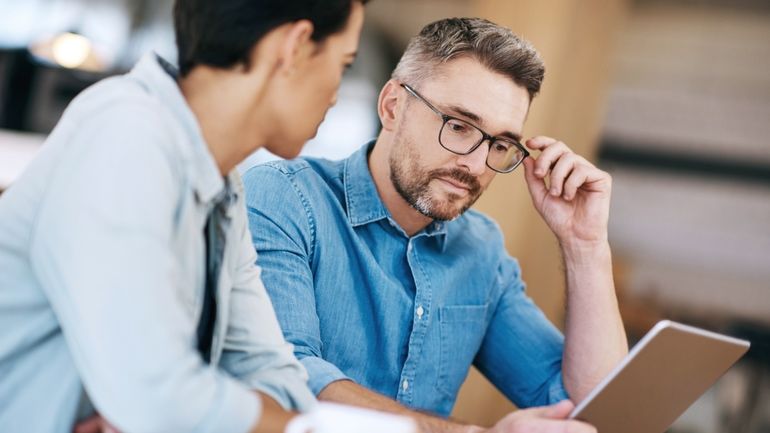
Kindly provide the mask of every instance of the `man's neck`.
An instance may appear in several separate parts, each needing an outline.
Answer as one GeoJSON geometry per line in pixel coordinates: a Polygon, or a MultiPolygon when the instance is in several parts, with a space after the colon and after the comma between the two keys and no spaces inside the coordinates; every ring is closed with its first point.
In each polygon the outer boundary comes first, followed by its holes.
{"type": "Polygon", "coordinates": [[[429,225],[433,220],[413,208],[401,195],[396,189],[391,180],[389,158],[390,138],[388,134],[381,133],[368,159],[369,168],[380,198],[396,223],[411,237],[429,225]]]}
{"type": "Polygon", "coordinates": [[[265,143],[264,117],[258,114],[263,111],[254,106],[259,103],[253,93],[243,92],[245,76],[234,71],[198,66],[178,82],[181,90],[190,108],[198,121],[205,141],[222,175],[227,175],[239,163],[265,143]]]}

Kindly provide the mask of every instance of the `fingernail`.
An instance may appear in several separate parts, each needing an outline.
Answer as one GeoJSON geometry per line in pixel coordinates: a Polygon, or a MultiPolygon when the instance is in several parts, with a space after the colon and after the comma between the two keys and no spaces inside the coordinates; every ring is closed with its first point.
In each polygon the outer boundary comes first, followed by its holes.
{"type": "Polygon", "coordinates": [[[553,187],[555,188],[551,188],[550,193],[553,196],[558,196],[558,192],[557,188],[553,187]]]}

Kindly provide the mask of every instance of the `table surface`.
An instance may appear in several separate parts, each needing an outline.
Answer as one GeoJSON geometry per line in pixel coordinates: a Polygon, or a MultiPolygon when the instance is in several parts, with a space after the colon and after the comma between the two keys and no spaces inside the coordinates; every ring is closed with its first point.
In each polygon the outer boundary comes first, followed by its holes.
{"type": "Polygon", "coordinates": [[[29,133],[5,130],[0,130],[0,191],[7,189],[16,178],[18,178],[27,166],[34,158],[40,149],[46,137],[44,134],[29,133]]]}

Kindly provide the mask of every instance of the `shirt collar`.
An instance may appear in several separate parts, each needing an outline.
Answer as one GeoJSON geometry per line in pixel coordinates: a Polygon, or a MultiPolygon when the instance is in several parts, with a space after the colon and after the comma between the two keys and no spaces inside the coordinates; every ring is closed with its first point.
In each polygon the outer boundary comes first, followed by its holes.
{"type": "MultiPolygon", "coordinates": [[[[387,218],[394,227],[402,233],[404,232],[393,219],[381,199],[374,183],[368,164],[368,156],[375,143],[373,139],[346,159],[344,165],[343,178],[348,219],[353,228],[387,218]]],[[[435,221],[418,233],[414,237],[426,236],[435,237],[441,250],[444,249],[448,221],[435,221]]]]}
{"type": "Polygon", "coordinates": [[[435,239],[439,248],[442,253],[445,248],[447,232],[447,225],[451,222],[445,221],[434,221],[425,228],[414,237],[422,236],[431,237],[435,239]]]}
{"type": "MultiPolygon", "coordinates": [[[[194,166],[194,174],[190,180],[198,201],[204,204],[210,204],[225,191],[225,180],[220,173],[217,165],[204,139],[198,122],[194,114],[191,110],[176,81],[178,74],[177,68],[155,53],[147,53],[139,62],[128,75],[135,79],[153,94],[182,126],[187,136],[188,147],[183,150],[185,158],[194,166]]],[[[232,173],[227,177],[233,177],[232,173]]]]}
{"type": "Polygon", "coordinates": [[[348,220],[354,227],[370,223],[390,216],[380,197],[375,185],[368,166],[368,154],[376,141],[372,140],[344,161],[343,181],[345,186],[345,196],[348,220]]]}

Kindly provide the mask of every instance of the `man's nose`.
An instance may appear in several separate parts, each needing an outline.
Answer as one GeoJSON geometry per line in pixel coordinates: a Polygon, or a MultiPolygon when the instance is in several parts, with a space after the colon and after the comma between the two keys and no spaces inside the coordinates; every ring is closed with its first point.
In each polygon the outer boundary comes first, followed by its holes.
{"type": "Polygon", "coordinates": [[[458,165],[467,168],[470,174],[477,176],[482,175],[487,169],[486,162],[489,150],[489,140],[484,140],[479,146],[470,153],[466,155],[462,155],[458,156],[457,161],[458,165]]]}

